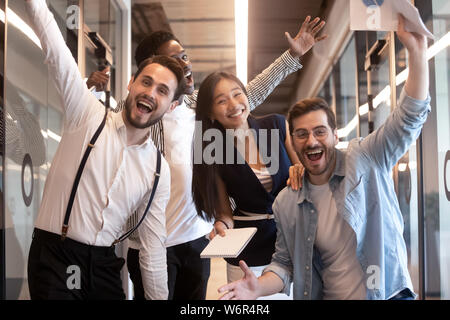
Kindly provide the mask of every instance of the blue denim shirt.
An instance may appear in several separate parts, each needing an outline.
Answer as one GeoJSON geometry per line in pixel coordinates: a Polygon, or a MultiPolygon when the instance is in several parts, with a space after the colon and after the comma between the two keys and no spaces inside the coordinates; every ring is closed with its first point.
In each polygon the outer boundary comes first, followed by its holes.
{"type": "MultiPolygon", "coordinates": [[[[336,202],[337,211],[355,232],[357,243],[357,250],[356,254],[365,275],[366,299],[387,299],[406,288],[414,292],[407,266],[407,254],[405,242],[403,238],[403,220],[390,174],[393,167],[417,138],[430,110],[429,97],[424,102],[407,96],[404,89],[399,100],[399,105],[389,116],[383,126],[364,139],[353,139],[345,152],[337,150],[335,169],[329,181],[330,187],[336,202]]],[[[272,271],[284,281],[284,293],[289,294],[290,284],[293,280],[294,299],[323,299],[322,274],[323,266],[319,252],[314,245],[318,221],[317,212],[311,200],[307,179],[304,176],[303,187],[298,192],[286,187],[279,193],[273,205],[273,210],[277,227],[276,250],[272,257],[271,263],[263,272],[272,271]]]]}

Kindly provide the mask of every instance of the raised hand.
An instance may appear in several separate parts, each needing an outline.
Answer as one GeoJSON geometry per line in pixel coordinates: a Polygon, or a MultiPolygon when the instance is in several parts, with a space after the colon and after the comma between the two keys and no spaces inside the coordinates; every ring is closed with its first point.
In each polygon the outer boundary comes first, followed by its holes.
{"type": "Polygon", "coordinates": [[[409,32],[405,30],[405,26],[404,17],[399,13],[398,19],[399,23],[398,25],[397,36],[401,42],[409,52],[410,54],[418,51],[421,52],[425,52],[427,48],[427,41],[425,36],[414,32],[409,32]]]}
{"type": "Polygon", "coordinates": [[[244,273],[244,277],[241,279],[225,285],[218,289],[218,293],[226,293],[220,297],[219,300],[254,300],[258,297],[257,293],[258,283],[258,279],[249,268],[245,262],[241,260],[239,264],[241,268],[244,273]]]}
{"type": "Polygon", "coordinates": [[[429,87],[429,69],[426,55],[427,47],[427,41],[425,36],[417,33],[406,31],[404,27],[404,17],[399,14],[399,21],[397,35],[402,44],[404,45],[408,52],[409,73],[405,85],[405,90],[408,95],[414,99],[423,100],[427,98],[429,87]]]}
{"type": "Polygon", "coordinates": [[[97,92],[103,91],[105,87],[109,80],[109,76],[108,72],[110,71],[110,67],[108,65],[106,68],[101,71],[96,71],[91,74],[88,79],[86,83],[86,84],[89,89],[94,86],[95,86],[97,92]]]}
{"type": "Polygon", "coordinates": [[[297,58],[303,56],[307,52],[318,42],[328,37],[326,36],[328,35],[316,36],[323,27],[325,25],[325,21],[320,21],[320,18],[318,17],[311,21],[311,17],[307,16],[302,25],[299,31],[293,39],[288,32],[285,32],[285,35],[290,46],[290,52],[292,56],[297,58]]]}

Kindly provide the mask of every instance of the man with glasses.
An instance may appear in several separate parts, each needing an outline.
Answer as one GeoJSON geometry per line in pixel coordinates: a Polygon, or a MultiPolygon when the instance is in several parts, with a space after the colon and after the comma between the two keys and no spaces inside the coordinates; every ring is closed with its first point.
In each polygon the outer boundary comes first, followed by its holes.
{"type": "Polygon", "coordinates": [[[403,238],[403,222],[390,173],[393,167],[419,135],[430,109],[428,91],[428,66],[426,56],[427,43],[425,36],[405,31],[403,19],[400,15],[397,35],[409,53],[409,74],[397,107],[387,119],[384,125],[364,139],[353,139],[345,152],[336,149],[338,138],[335,117],[324,100],[317,98],[302,100],[290,110],[288,119],[294,148],[306,170],[302,188],[299,192],[286,188],[280,193],[274,203],[273,210],[277,226],[276,250],[271,263],[264,271],[262,277],[256,278],[244,262],[240,260],[240,265],[245,274],[244,278],[219,289],[223,294],[222,299],[252,299],[282,291],[289,294],[290,282],[294,282],[294,299],[414,299],[413,287],[407,266],[407,255],[405,242],[403,238]]]}

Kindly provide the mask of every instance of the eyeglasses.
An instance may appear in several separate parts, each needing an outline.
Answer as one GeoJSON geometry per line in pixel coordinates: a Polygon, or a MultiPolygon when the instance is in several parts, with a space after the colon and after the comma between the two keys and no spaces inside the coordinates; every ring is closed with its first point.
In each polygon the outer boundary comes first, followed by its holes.
{"type": "MultiPolygon", "coordinates": [[[[319,127],[312,130],[312,133],[314,137],[320,140],[320,139],[324,139],[328,134],[328,129],[325,127],[319,127]]],[[[308,130],[300,129],[293,132],[292,136],[299,140],[305,140],[309,138],[310,133],[308,130]]]]}

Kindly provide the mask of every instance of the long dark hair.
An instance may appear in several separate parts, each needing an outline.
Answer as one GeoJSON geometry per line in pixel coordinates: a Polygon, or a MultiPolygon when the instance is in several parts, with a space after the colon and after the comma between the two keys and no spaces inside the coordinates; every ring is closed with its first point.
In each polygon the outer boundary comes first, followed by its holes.
{"type": "Polygon", "coordinates": [[[194,201],[198,215],[210,221],[216,217],[216,208],[219,201],[217,188],[218,166],[216,163],[210,164],[205,163],[203,157],[203,152],[209,143],[203,140],[204,133],[209,129],[219,129],[225,138],[225,130],[221,124],[217,121],[212,122],[211,118],[214,96],[214,91],[218,83],[223,79],[227,79],[236,82],[241,88],[246,96],[247,94],[245,87],[237,77],[227,72],[219,71],[211,74],[205,78],[200,87],[198,93],[196,111],[196,123],[201,122],[201,131],[196,124],[194,135],[194,142],[197,146],[201,145],[201,159],[194,158],[193,165],[192,192],[194,201]]]}

